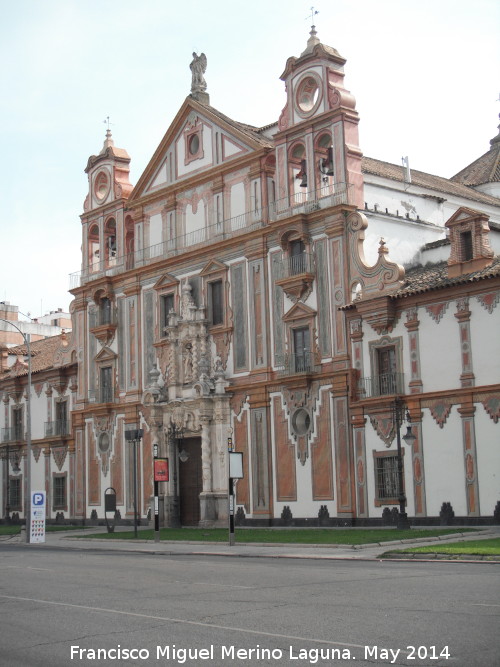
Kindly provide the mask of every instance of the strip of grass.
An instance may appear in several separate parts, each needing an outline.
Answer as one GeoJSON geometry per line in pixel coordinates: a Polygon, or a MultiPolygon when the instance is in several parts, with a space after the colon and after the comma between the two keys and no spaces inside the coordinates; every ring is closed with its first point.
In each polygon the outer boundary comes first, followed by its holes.
{"type": "Polygon", "coordinates": [[[500,538],[491,538],[493,539],[475,540],[469,540],[461,542],[442,544],[440,543],[435,545],[409,548],[399,553],[439,553],[453,555],[461,554],[466,555],[485,555],[500,556],[500,538]]]}
{"type": "MultiPolygon", "coordinates": [[[[474,529],[457,528],[428,530],[422,529],[398,530],[394,528],[368,529],[317,529],[313,528],[299,529],[261,529],[246,528],[235,530],[235,542],[240,543],[268,543],[313,544],[323,545],[332,544],[342,544],[354,546],[369,543],[377,543],[397,540],[435,537],[460,532],[473,531],[474,529]]],[[[165,528],[160,530],[160,541],[217,542],[222,543],[228,541],[228,529],[205,529],[193,528],[171,529],[165,528]]],[[[131,530],[119,532],[83,535],[77,537],[105,539],[134,540],[134,535],[131,530]]],[[[138,533],[138,539],[145,540],[154,540],[154,531],[150,529],[141,529],[138,533]]]]}
{"type": "MultiPolygon", "coordinates": [[[[52,525],[48,524],[50,525],[46,525],[46,532],[70,531],[71,530],[84,530],[85,528],[81,526],[67,525],[52,525]]],[[[14,525],[0,525],[0,536],[5,535],[14,535],[20,533],[22,526],[18,524],[14,525]]]]}

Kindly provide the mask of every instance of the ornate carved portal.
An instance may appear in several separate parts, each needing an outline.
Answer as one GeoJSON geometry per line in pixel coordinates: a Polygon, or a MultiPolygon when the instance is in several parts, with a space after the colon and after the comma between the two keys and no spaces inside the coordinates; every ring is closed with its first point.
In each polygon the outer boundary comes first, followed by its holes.
{"type": "Polygon", "coordinates": [[[163,483],[166,500],[164,507],[164,520],[167,525],[174,525],[176,521],[183,520],[200,525],[224,525],[227,520],[227,439],[230,433],[229,418],[229,396],[225,390],[227,385],[222,360],[215,342],[209,334],[204,308],[196,305],[191,294],[191,287],[188,282],[183,284],[179,313],[170,311],[164,337],[156,343],[159,368],[150,372],[150,385],[144,393],[145,417],[160,441],[160,451],[170,459],[170,481],[163,483]],[[191,509],[187,510],[188,496],[194,494],[199,498],[191,509]]]}

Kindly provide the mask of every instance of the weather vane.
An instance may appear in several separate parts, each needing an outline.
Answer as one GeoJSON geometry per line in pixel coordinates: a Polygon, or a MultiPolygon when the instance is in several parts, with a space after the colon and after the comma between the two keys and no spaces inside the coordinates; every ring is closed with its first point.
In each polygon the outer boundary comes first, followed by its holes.
{"type": "Polygon", "coordinates": [[[107,124],[107,128],[108,132],[110,130],[110,126],[112,123],[110,122],[110,118],[108,115],[105,120],[102,122],[105,124],[107,124]]]}
{"type": "MultiPolygon", "coordinates": [[[[311,24],[314,25],[314,16],[318,14],[319,12],[319,10],[315,10],[315,9],[312,5],[311,10],[310,18],[311,20],[311,24]]],[[[309,14],[306,18],[307,19],[309,18],[309,14]]]]}

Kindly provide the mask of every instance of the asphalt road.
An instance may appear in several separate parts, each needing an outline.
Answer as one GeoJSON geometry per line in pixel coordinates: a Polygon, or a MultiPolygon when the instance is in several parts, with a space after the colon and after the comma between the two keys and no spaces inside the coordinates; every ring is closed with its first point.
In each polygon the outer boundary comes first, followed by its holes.
{"type": "Polygon", "coordinates": [[[278,667],[309,665],[449,665],[453,667],[497,667],[500,663],[500,588],[499,565],[485,563],[336,561],[188,556],[66,549],[0,544],[0,665],[7,667],[43,667],[107,665],[273,665],[278,667]]]}

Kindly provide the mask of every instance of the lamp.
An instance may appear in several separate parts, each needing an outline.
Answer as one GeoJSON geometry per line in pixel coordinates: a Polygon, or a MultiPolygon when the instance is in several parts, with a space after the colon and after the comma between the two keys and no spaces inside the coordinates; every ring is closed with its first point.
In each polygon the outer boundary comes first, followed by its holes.
{"type": "Polygon", "coordinates": [[[415,442],[416,438],[412,431],[412,427],[410,423],[407,427],[407,432],[402,438],[405,442],[406,444],[411,446],[415,442]]]}

